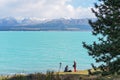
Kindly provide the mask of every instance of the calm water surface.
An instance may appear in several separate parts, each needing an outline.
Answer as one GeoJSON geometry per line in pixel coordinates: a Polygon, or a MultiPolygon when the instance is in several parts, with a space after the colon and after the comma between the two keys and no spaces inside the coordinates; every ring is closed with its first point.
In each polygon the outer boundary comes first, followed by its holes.
{"type": "Polygon", "coordinates": [[[77,69],[86,69],[91,68],[91,63],[95,63],[95,61],[87,54],[87,50],[82,47],[82,42],[84,41],[88,43],[92,43],[93,41],[97,40],[96,37],[92,36],[91,33],[92,32],[65,32],[67,31],[61,32],[41,32],[23,31],[2,31],[4,32],[0,32],[0,74],[6,74],[23,73],[27,73],[42,72],[46,72],[47,70],[51,70],[58,71],[59,67],[59,63],[62,62],[62,67],[61,71],[63,71],[65,66],[68,65],[69,67],[69,69],[73,70],[73,67],[72,67],[74,59],[77,63],[77,69]]]}

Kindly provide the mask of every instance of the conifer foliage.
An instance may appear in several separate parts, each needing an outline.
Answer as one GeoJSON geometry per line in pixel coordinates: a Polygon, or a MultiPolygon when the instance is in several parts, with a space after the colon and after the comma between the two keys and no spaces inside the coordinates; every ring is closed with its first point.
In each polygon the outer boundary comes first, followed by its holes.
{"type": "Polygon", "coordinates": [[[92,44],[88,44],[84,42],[83,43],[83,47],[87,49],[88,50],[88,54],[93,57],[96,61],[97,62],[103,62],[102,66],[103,64],[104,66],[109,68],[109,72],[113,73],[118,72],[116,73],[120,72],[120,0],[99,0],[99,4],[95,3],[95,8],[93,9],[92,7],[92,11],[95,15],[97,19],[96,21],[89,20],[89,24],[91,25],[93,32],[92,30],[93,35],[98,37],[99,42],[93,42],[92,44]],[[99,38],[98,36],[99,34],[99,38]]]}

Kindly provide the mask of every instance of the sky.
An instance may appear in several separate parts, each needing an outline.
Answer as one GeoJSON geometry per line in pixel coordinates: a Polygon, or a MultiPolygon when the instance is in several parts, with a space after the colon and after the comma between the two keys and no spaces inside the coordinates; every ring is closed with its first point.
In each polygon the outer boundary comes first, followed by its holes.
{"type": "Polygon", "coordinates": [[[94,3],[98,2],[96,1],[98,0],[0,0],[0,17],[15,17],[19,18],[26,17],[30,17],[44,19],[52,19],[65,18],[70,19],[68,18],[73,18],[77,19],[82,18],[93,18],[95,17],[93,13],[91,12],[91,8],[94,7],[94,3]]]}

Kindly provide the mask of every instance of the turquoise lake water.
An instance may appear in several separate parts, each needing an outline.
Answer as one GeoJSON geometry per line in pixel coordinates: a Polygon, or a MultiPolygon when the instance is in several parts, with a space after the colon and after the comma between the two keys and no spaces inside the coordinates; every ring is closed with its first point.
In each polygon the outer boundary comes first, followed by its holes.
{"type": "MultiPolygon", "coordinates": [[[[41,32],[37,31],[4,31],[0,32],[0,74],[6,74],[25,73],[44,72],[48,71],[46,70],[51,70],[58,71],[60,61],[62,64],[62,65],[61,71],[63,71],[65,66],[68,65],[69,67],[69,69],[73,70],[73,67],[72,67],[74,59],[77,63],[77,69],[81,70],[82,69],[86,69],[91,68],[91,63],[95,63],[94,59],[93,59],[87,54],[87,50],[82,47],[82,42],[84,41],[88,43],[92,43],[92,42],[97,40],[97,38],[93,36],[92,36],[91,32],[77,32],[65,31],[55,32],[57,31],[49,32],[45,31],[41,32]]],[[[97,65],[96,63],[95,65],[97,65]]]]}

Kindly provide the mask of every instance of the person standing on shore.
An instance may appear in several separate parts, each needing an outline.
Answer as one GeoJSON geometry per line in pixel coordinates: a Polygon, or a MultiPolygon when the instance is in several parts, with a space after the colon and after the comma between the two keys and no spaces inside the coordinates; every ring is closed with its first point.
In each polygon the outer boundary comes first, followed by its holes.
{"type": "Polygon", "coordinates": [[[74,67],[74,72],[76,72],[76,62],[74,60],[73,69],[74,67]]]}
{"type": "Polygon", "coordinates": [[[60,61],[59,65],[60,63],[58,72],[60,72],[62,65],[62,63],[60,61]]]}

